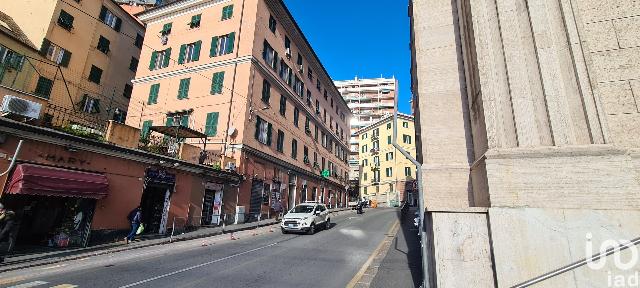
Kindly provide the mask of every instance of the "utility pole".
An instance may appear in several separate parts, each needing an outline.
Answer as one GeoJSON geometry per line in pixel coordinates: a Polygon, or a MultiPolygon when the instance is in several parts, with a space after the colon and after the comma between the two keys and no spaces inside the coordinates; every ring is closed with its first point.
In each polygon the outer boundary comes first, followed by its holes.
{"type": "Polygon", "coordinates": [[[419,226],[421,245],[422,267],[423,279],[422,288],[430,288],[429,274],[428,249],[426,240],[425,215],[425,205],[424,200],[421,164],[397,143],[397,128],[398,106],[398,95],[395,96],[394,103],[393,130],[392,144],[408,159],[416,166],[416,177],[418,188],[420,222],[419,226]]]}

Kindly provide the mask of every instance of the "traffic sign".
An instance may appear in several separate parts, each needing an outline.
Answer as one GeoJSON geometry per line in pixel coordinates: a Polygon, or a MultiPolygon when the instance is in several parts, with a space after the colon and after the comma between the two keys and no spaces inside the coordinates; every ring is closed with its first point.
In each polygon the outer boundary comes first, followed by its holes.
{"type": "Polygon", "coordinates": [[[322,173],[322,177],[327,178],[331,175],[330,174],[329,170],[323,170],[322,173]]]}

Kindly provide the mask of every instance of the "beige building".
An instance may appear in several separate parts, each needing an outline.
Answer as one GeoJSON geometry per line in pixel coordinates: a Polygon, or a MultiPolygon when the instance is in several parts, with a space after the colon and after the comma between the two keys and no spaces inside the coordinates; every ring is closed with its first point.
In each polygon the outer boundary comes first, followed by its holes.
{"type": "MultiPolygon", "coordinates": [[[[393,116],[387,116],[359,130],[354,134],[360,144],[359,159],[359,174],[360,198],[376,200],[379,205],[386,206],[397,206],[403,201],[414,202],[404,193],[412,187],[415,179],[415,166],[392,145],[393,129],[393,116]]],[[[416,149],[414,139],[415,134],[413,117],[405,114],[398,114],[397,143],[414,157],[416,149]]]]}
{"type": "MultiPolygon", "coordinates": [[[[293,204],[311,200],[331,203],[331,207],[346,204],[347,163],[350,111],[313,50],[282,1],[278,0],[215,1],[195,0],[178,1],[143,12],[137,16],[145,23],[148,33],[143,44],[152,48],[143,50],[134,85],[133,102],[145,101],[145,107],[130,107],[127,124],[142,128],[144,136],[168,126],[202,135],[208,152],[201,159],[203,163],[237,171],[245,177],[239,187],[238,204],[245,207],[246,217],[272,216],[280,207],[290,208],[293,204]],[[320,175],[326,170],[326,178],[320,175]]],[[[190,143],[203,147],[202,139],[186,139],[190,143]]]]}
{"type": "Polygon", "coordinates": [[[350,122],[351,136],[349,145],[351,152],[349,156],[350,176],[350,180],[358,180],[359,174],[359,143],[355,134],[358,130],[373,124],[384,117],[393,115],[394,109],[394,100],[397,95],[397,80],[394,78],[382,78],[364,79],[356,77],[355,79],[351,80],[333,81],[353,113],[353,117],[350,122]]]}
{"type": "MultiPolygon", "coordinates": [[[[61,73],[53,74],[49,80],[53,83],[49,95],[41,95],[50,102],[44,109],[44,117],[47,121],[79,124],[100,130],[104,129],[105,120],[125,121],[132,89],[131,81],[134,77],[138,62],[145,30],[143,26],[112,0],[94,0],[74,1],[52,0],[24,0],[22,1],[8,1],[2,5],[2,11],[12,17],[23,30],[29,41],[37,47],[42,55],[62,67],[61,73]]],[[[141,103],[132,103],[134,107],[141,103]]]]}
{"type": "MultiPolygon", "coordinates": [[[[510,287],[596,253],[605,241],[637,238],[640,230],[640,103],[639,8],[636,2],[630,0],[608,1],[579,0],[571,1],[478,0],[471,1],[414,0],[410,2],[412,61],[412,89],[414,96],[418,157],[421,162],[426,206],[430,278],[439,287],[510,287]]],[[[534,287],[612,287],[609,276],[630,276],[628,272],[615,267],[615,257],[609,256],[602,270],[582,266],[541,282],[534,287]]],[[[622,257],[629,257],[630,251],[624,251],[622,257]]]]}

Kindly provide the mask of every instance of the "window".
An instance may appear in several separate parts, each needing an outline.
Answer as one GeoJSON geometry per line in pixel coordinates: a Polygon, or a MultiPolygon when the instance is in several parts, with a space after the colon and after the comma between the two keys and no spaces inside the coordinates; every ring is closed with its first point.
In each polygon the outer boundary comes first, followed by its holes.
{"type": "Polygon", "coordinates": [[[307,106],[311,107],[312,103],[311,105],[312,101],[311,103],[311,94],[310,90],[307,89],[307,91],[306,89],[307,93],[306,102],[307,106]]]}
{"type": "Polygon", "coordinates": [[[390,152],[386,153],[386,161],[394,160],[393,159],[393,152],[390,152]]]}
{"type": "Polygon", "coordinates": [[[333,102],[333,98],[331,98],[330,101],[330,106],[333,108],[334,107],[333,102]]]}
{"type": "Polygon", "coordinates": [[[374,155],[373,160],[375,166],[379,166],[380,164],[379,156],[375,156],[374,155]]]}
{"type": "Polygon", "coordinates": [[[129,84],[125,84],[124,88],[123,95],[125,98],[130,99],[131,97],[133,86],[129,84]]]}
{"type": "Polygon", "coordinates": [[[102,36],[100,36],[96,49],[100,51],[104,53],[104,54],[108,54],[109,50],[110,51],[109,47],[110,45],[110,41],[104,37],[102,36]]]}
{"type": "Polygon", "coordinates": [[[366,133],[364,134],[363,134],[361,138],[363,139],[363,140],[368,138],[368,134],[366,133]]]}
{"type": "Polygon", "coordinates": [[[392,124],[391,123],[387,123],[386,127],[387,129],[388,130],[392,128],[392,124]]]}
{"type": "Polygon", "coordinates": [[[392,144],[392,136],[388,136],[387,138],[388,142],[388,144],[392,144]]]}
{"type": "MultiPolygon", "coordinates": [[[[378,170],[376,171],[374,171],[373,178],[374,176],[373,182],[380,182],[380,171],[378,170]]],[[[375,187],[378,188],[380,187],[375,187]]]]}
{"type": "Polygon", "coordinates": [[[197,41],[197,42],[186,44],[181,45],[178,59],[178,63],[181,64],[197,61],[199,60],[199,58],[201,47],[202,41],[197,41]]]}
{"type": "Polygon", "coordinates": [[[188,95],[190,83],[190,78],[184,78],[186,79],[181,79],[180,82],[178,92],[177,99],[184,99],[188,98],[188,95]]]}
{"type": "Polygon", "coordinates": [[[318,125],[314,125],[314,139],[317,143],[318,139],[319,131],[318,125]]]}
{"type": "Polygon", "coordinates": [[[211,112],[207,114],[205,126],[205,130],[204,133],[208,136],[212,137],[217,135],[217,128],[219,116],[219,112],[211,112]]]}
{"type": "Polygon", "coordinates": [[[293,121],[295,126],[298,127],[300,126],[298,124],[299,120],[299,109],[296,107],[294,107],[294,117],[293,121]]]}
{"type": "Polygon", "coordinates": [[[265,40],[263,43],[263,59],[265,60],[266,64],[270,66],[273,69],[277,71],[277,69],[278,53],[273,49],[269,43],[265,40]]]}
{"type": "Polygon", "coordinates": [[[225,72],[221,71],[222,72],[215,72],[212,77],[212,83],[210,93],[211,95],[222,94],[224,80],[224,76],[225,72]]]}
{"type": "Polygon", "coordinates": [[[164,36],[169,36],[167,35],[171,34],[172,27],[172,23],[167,23],[163,25],[163,28],[160,33],[164,36]]]}
{"type": "Polygon", "coordinates": [[[307,74],[309,80],[310,80],[312,84],[313,82],[313,71],[310,69],[309,68],[307,74]]]}
{"type": "Polygon", "coordinates": [[[198,28],[200,27],[201,19],[201,14],[196,15],[192,16],[191,20],[189,24],[189,25],[191,29],[198,28]]]}
{"type": "Polygon", "coordinates": [[[295,75],[294,85],[294,89],[297,95],[301,97],[304,97],[304,83],[296,76],[295,75]]]}
{"type": "Polygon", "coordinates": [[[137,58],[133,57],[132,57],[130,61],[129,70],[133,71],[131,72],[136,72],[137,66],[138,68],[139,60],[137,58]]]}
{"type": "Polygon", "coordinates": [[[304,71],[303,70],[303,59],[301,54],[299,53],[298,52],[297,62],[296,62],[298,66],[299,67],[297,67],[300,72],[304,71]]]}
{"type": "Polygon", "coordinates": [[[391,167],[387,168],[386,169],[386,176],[388,177],[392,177],[393,172],[391,167]]]}
{"type": "Polygon", "coordinates": [[[403,122],[402,126],[404,127],[402,128],[408,128],[409,126],[408,122],[403,122]]]}
{"type": "Polygon", "coordinates": [[[368,149],[367,150],[367,145],[363,145],[362,148],[362,153],[366,153],[368,149]]]}
{"type": "Polygon", "coordinates": [[[100,113],[100,103],[99,99],[96,99],[91,97],[86,94],[84,94],[80,104],[83,112],[95,114],[93,113],[100,113]]]}
{"type": "Polygon", "coordinates": [[[210,52],[210,57],[220,56],[232,53],[233,52],[235,36],[235,31],[225,35],[212,37],[211,47],[210,52]]]}
{"type": "Polygon", "coordinates": [[[271,144],[272,124],[267,122],[259,116],[257,116],[256,123],[256,129],[255,136],[256,140],[261,143],[270,146],[271,144]]]}
{"type": "Polygon", "coordinates": [[[280,62],[280,71],[279,75],[281,79],[283,79],[290,87],[292,84],[292,72],[291,68],[287,65],[283,59],[281,59],[280,62]]]}
{"type": "Polygon", "coordinates": [[[310,124],[310,116],[308,115],[306,116],[305,125],[305,132],[307,135],[311,135],[310,124]]]}
{"type": "Polygon", "coordinates": [[[68,13],[64,10],[61,10],[59,17],[57,21],[58,25],[65,29],[70,31],[73,27],[74,17],[68,13]]]}
{"type": "Polygon", "coordinates": [[[142,49],[144,38],[142,35],[138,34],[137,33],[136,38],[134,43],[134,47],[135,46],[139,48],[142,49]]]}
{"type": "Polygon", "coordinates": [[[148,100],[148,105],[157,104],[158,97],[160,85],[161,84],[157,83],[152,85],[151,84],[148,100]]]}
{"type": "Polygon", "coordinates": [[[172,113],[174,114],[169,114],[167,115],[166,124],[164,124],[168,127],[182,126],[183,127],[189,127],[189,114],[179,113],[172,113]]]}
{"type": "Polygon", "coordinates": [[[405,176],[412,176],[411,173],[411,169],[410,167],[406,167],[404,168],[405,174],[405,176]]]}
{"type": "MultiPolygon", "coordinates": [[[[60,47],[46,39],[44,39],[40,50],[40,54],[44,56],[48,59],[64,67],[68,67],[70,59],[72,53],[60,47]]],[[[0,52],[0,54],[0,59],[2,56],[0,52]]]]}
{"type": "Polygon", "coordinates": [[[119,108],[115,108],[114,110],[113,119],[116,122],[121,123],[125,123],[127,113],[119,108]]]}
{"type": "Polygon", "coordinates": [[[117,31],[120,31],[122,22],[122,20],[116,16],[109,10],[106,7],[102,6],[99,18],[103,23],[117,31]]]}
{"type": "Polygon", "coordinates": [[[93,65],[92,66],[89,75],[88,79],[92,82],[98,84],[100,84],[102,74],[103,70],[93,65]]]}
{"type": "Polygon", "coordinates": [[[327,100],[328,96],[328,94],[325,88],[324,91],[324,99],[327,100]]]}
{"type": "Polygon", "coordinates": [[[294,159],[298,158],[297,157],[297,141],[296,139],[292,139],[292,148],[291,157],[294,159]]]}
{"type": "Polygon", "coordinates": [[[263,81],[262,97],[261,98],[262,101],[268,104],[270,99],[270,93],[271,87],[269,82],[265,79],[263,81]]]}
{"type": "Polygon", "coordinates": [[[276,148],[278,152],[283,152],[284,140],[284,132],[280,130],[278,130],[277,141],[277,146],[276,148]]]}
{"type": "Polygon", "coordinates": [[[153,121],[151,120],[145,120],[143,123],[141,131],[141,135],[144,139],[145,138],[149,135],[151,126],[153,126],[153,121]]]}
{"type": "Polygon", "coordinates": [[[286,96],[282,95],[281,94],[280,101],[280,106],[279,111],[282,116],[286,116],[286,105],[287,99],[286,101],[286,96]]]}
{"type": "Polygon", "coordinates": [[[315,108],[316,114],[319,115],[320,113],[320,109],[319,100],[316,99],[315,104],[316,105],[315,108]]]}
{"type": "Polygon", "coordinates": [[[167,48],[166,50],[152,52],[151,57],[149,68],[149,70],[159,69],[168,67],[171,53],[171,48],[167,48]]]}
{"type": "Polygon", "coordinates": [[[325,159],[326,158],[322,157],[322,163],[321,164],[322,170],[325,170],[325,159]]]}
{"type": "Polygon", "coordinates": [[[307,146],[304,146],[303,149],[303,161],[305,164],[309,164],[310,163],[309,156],[308,158],[309,151],[307,146]]]}
{"type": "Polygon", "coordinates": [[[224,7],[223,7],[222,11],[222,15],[221,20],[223,21],[232,18],[233,12],[233,5],[229,5],[224,7]]]}
{"type": "Polygon", "coordinates": [[[35,94],[44,98],[49,98],[50,96],[53,84],[53,81],[47,78],[40,76],[37,83],[34,93],[35,94]]]}
{"type": "Polygon", "coordinates": [[[365,166],[368,166],[368,159],[364,159],[362,163],[364,163],[361,165],[365,166]]]}
{"type": "Polygon", "coordinates": [[[367,187],[363,187],[363,194],[367,195],[368,194],[367,189],[367,187]]]}
{"type": "Polygon", "coordinates": [[[286,36],[285,35],[285,39],[284,43],[285,47],[285,52],[286,56],[290,58],[291,56],[291,43],[290,39],[286,36]]]}
{"type": "Polygon", "coordinates": [[[326,149],[327,145],[327,139],[326,135],[324,131],[321,132],[322,143],[321,143],[323,147],[325,147],[326,149]]]}
{"type": "Polygon", "coordinates": [[[321,91],[321,84],[320,79],[317,79],[316,82],[316,87],[318,91],[321,91]]]}
{"type": "Polygon", "coordinates": [[[276,29],[277,23],[275,19],[272,15],[270,15],[269,20],[269,30],[273,33],[275,33],[276,29]]]}
{"type": "Polygon", "coordinates": [[[411,136],[409,135],[403,134],[403,143],[406,144],[411,144],[411,136]]]}

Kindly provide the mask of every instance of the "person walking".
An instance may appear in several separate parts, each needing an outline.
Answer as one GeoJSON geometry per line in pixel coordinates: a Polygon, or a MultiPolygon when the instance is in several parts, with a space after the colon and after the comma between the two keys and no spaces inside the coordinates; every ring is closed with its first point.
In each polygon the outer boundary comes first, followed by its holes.
{"type": "Polygon", "coordinates": [[[138,206],[128,214],[128,219],[130,222],[131,226],[131,230],[129,234],[124,238],[126,244],[133,241],[141,224],[142,218],[142,211],[140,207],[138,206]]]}
{"type": "Polygon", "coordinates": [[[6,209],[2,203],[0,203],[0,263],[4,262],[6,256],[7,256],[12,252],[14,245],[15,234],[16,216],[14,212],[10,210],[6,209]]]}

